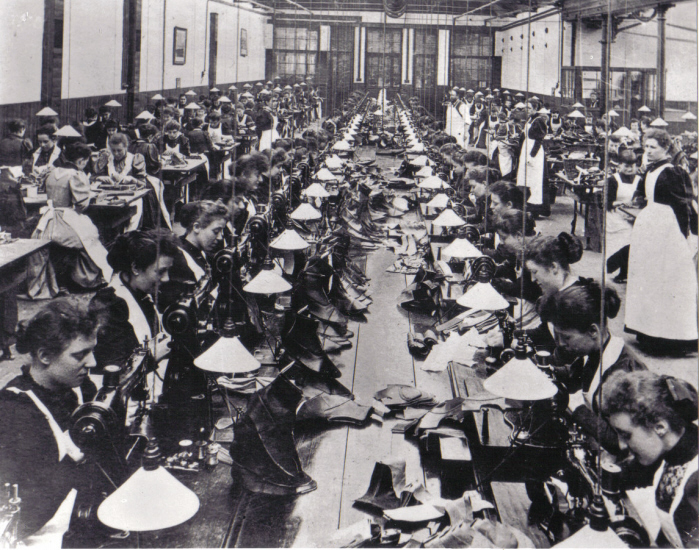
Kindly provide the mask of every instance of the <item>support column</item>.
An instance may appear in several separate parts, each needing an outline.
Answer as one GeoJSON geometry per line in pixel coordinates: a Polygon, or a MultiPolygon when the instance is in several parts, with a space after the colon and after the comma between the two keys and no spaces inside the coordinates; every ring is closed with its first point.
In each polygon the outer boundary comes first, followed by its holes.
{"type": "Polygon", "coordinates": [[[601,52],[601,64],[600,81],[601,85],[600,94],[600,116],[608,112],[608,106],[609,96],[608,98],[609,84],[608,79],[610,78],[609,71],[609,53],[610,35],[609,22],[606,14],[602,16],[602,38],[600,42],[602,47],[601,52]]]}
{"type": "Polygon", "coordinates": [[[657,98],[658,103],[657,108],[658,112],[658,116],[662,118],[664,114],[666,91],[666,65],[665,61],[666,45],[666,13],[669,8],[669,5],[662,5],[657,8],[658,33],[657,56],[657,98]]]}

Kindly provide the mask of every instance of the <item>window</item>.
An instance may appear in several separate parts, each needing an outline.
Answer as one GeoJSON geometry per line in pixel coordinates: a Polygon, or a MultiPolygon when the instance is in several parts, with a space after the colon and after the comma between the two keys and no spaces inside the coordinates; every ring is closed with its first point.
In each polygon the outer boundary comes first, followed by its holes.
{"type": "Polygon", "coordinates": [[[295,77],[301,81],[315,76],[318,62],[319,28],[311,29],[304,27],[275,27],[274,32],[274,44],[277,76],[286,77],[295,77]]]}
{"type": "Polygon", "coordinates": [[[184,65],[186,62],[187,36],[187,29],[176,27],[174,28],[173,45],[173,65],[184,65]]]}
{"type": "Polygon", "coordinates": [[[454,85],[473,89],[491,86],[493,75],[492,69],[493,35],[488,31],[470,29],[457,29],[454,34],[452,44],[452,80],[454,85]]]}
{"type": "Polygon", "coordinates": [[[436,84],[437,50],[437,29],[416,29],[414,35],[414,60],[413,73],[414,85],[416,89],[433,89],[436,84]]]}
{"type": "Polygon", "coordinates": [[[366,81],[370,86],[387,87],[396,87],[401,85],[401,63],[402,29],[385,29],[385,35],[383,28],[368,28],[367,32],[366,65],[367,76],[366,81]]]}

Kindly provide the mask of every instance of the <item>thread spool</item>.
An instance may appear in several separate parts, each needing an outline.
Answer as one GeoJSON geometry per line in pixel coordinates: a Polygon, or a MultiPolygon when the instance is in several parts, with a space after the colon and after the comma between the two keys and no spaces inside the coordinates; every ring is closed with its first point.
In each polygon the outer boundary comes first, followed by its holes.
{"type": "Polygon", "coordinates": [[[610,463],[602,463],[601,467],[602,469],[602,475],[601,482],[602,490],[605,495],[612,496],[619,495],[621,488],[621,478],[622,472],[621,467],[616,464],[610,463]]]}

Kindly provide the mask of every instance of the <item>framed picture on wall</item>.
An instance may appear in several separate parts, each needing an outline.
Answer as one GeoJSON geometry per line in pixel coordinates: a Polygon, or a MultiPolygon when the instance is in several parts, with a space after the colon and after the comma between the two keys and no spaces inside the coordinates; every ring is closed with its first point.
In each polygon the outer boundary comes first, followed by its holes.
{"type": "Polygon", "coordinates": [[[186,62],[187,38],[187,29],[178,27],[174,27],[173,48],[173,65],[184,65],[186,62]]]}
{"type": "Polygon", "coordinates": [[[245,29],[240,29],[240,56],[247,56],[248,54],[248,46],[247,48],[248,43],[247,30],[245,29]]]}

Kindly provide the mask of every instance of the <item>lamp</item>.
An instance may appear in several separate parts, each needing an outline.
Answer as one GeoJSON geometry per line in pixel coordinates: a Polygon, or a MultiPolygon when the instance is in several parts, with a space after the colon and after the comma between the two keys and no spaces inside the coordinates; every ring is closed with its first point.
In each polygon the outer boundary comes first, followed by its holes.
{"type": "Polygon", "coordinates": [[[191,90],[189,90],[183,95],[190,96],[197,96],[197,93],[191,90]]]}
{"type": "Polygon", "coordinates": [[[432,167],[426,166],[425,166],[415,173],[416,178],[417,177],[428,177],[432,175],[433,175],[433,171],[432,167]]]}
{"type": "MultiPolygon", "coordinates": [[[[508,308],[510,304],[494,289],[490,283],[476,282],[467,292],[457,299],[457,303],[463,307],[471,308],[475,310],[490,311],[498,311],[508,308]]],[[[451,255],[445,248],[443,253],[451,255]]],[[[478,251],[474,248],[477,253],[478,251]]]]}
{"type": "Polygon", "coordinates": [[[651,112],[651,109],[645,105],[644,105],[638,109],[638,112],[651,112]]]}
{"type": "Polygon", "coordinates": [[[349,151],[351,148],[350,144],[346,141],[342,140],[343,141],[339,141],[333,145],[332,149],[338,151],[349,151]]]}
{"type": "Polygon", "coordinates": [[[620,116],[618,112],[613,109],[612,109],[608,111],[607,116],[610,117],[618,117],[620,116]]]}
{"type": "Polygon", "coordinates": [[[316,198],[326,198],[331,196],[322,185],[318,183],[314,183],[304,190],[305,196],[316,198]]]}
{"type": "Polygon", "coordinates": [[[80,133],[76,131],[73,127],[69,125],[65,125],[58,130],[55,134],[56,136],[65,137],[82,137],[80,133]]]}
{"type": "Polygon", "coordinates": [[[225,96],[220,96],[219,99],[220,103],[232,103],[232,102],[228,97],[224,95],[225,96]]]}
{"type": "Polygon", "coordinates": [[[622,137],[630,137],[633,135],[631,131],[627,128],[624,126],[622,126],[612,133],[612,135],[614,135],[622,137]]]}
{"type": "Polygon", "coordinates": [[[460,217],[451,209],[446,209],[434,220],[433,225],[445,227],[458,227],[466,224],[466,221],[460,217]]]}
{"type": "Polygon", "coordinates": [[[327,168],[323,168],[315,174],[315,178],[322,181],[330,181],[337,180],[337,176],[331,172],[327,168]]]}
{"type": "Polygon", "coordinates": [[[306,241],[293,229],[285,229],[270,245],[271,248],[286,251],[303,250],[309,247],[311,245],[306,241]]]}
{"type": "Polygon", "coordinates": [[[238,90],[236,86],[235,85],[231,85],[229,88],[229,90],[233,91],[237,91],[238,90]]]}
{"type": "Polygon", "coordinates": [[[220,338],[206,351],[194,360],[194,365],[199,368],[208,372],[225,373],[246,373],[258,370],[261,366],[260,362],[247,350],[237,336],[232,338],[226,337],[220,338]]]}
{"type": "Polygon", "coordinates": [[[39,111],[36,115],[36,116],[41,117],[58,116],[58,113],[49,107],[45,107],[39,111]]]}
{"type": "Polygon", "coordinates": [[[183,108],[186,110],[198,110],[202,108],[196,103],[192,102],[190,103],[183,108]]]}
{"type": "Polygon", "coordinates": [[[115,100],[111,100],[105,104],[105,106],[110,107],[119,107],[123,106],[117,101],[115,100]]]}
{"type": "Polygon", "coordinates": [[[569,119],[570,118],[586,118],[584,117],[586,116],[576,109],[567,115],[569,119]]]}
{"type": "Polygon", "coordinates": [[[210,88],[210,93],[217,93],[221,91],[221,90],[215,87],[211,89],[210,88]]]}
{"type": "Polygon", "coordinates": [[[155,118],[153,114],[146,110],[144,110],[135,117],[135,119],[144,120],[151,120],[155,118]]]}
{"type": "Polygon", "coordinates": [[[158,93],[153,96],[152,96],[151,100],[156,101],[161,101],[165,100],[165,97],[158,93]]]}
{"type": "MultiPolygon", "coordinates": [[[[477,258],[482,256],[482,253],[468,240],[464,238],[457,238],[441,251],[443,254],[450,257],[460,259],[477,258]]],[[[503,309],[508,307],[509,303],[496,292],[489,283],[479,283],[474,286],[484,285],[489,286],[499,299],[499,303],[505,302],[506,305],[495,308],[498,309],[503,309]]],[[[474,289],[472,289],[458,299],[462,299],[474,289]]],[[[493,310],[490,308],[485,308],[481,307],[480,309],[486,309],[493,310]]],[[[465,307],[476,307],[472,305],[468,305],[465,307]]]]}
{"type": "Polygon", "coordinates": [[[689,121],[695,121],[697,120],[697,116],[695,115],[690,111],[681,116],[682,120],[689,121]]]}
{"type": "Polygon", "coordinates": [[[551,111],[544,107],[543,107],[536,112],[539,114],[550,114],[551,112],[551,111]]]}
{"type": "Polygon", "coordinates": [[[264,262],[262,269],[243,289],[246,292],[254,294],[263,294],[268,295],[282,293],[291,290],[292,286],[284,279],[274,271],[274,265],[269,257],[264,262]]]}
{"type": "Polygon", "coordinates": [[[649,125],[652,127],[666,127],[670,125],[660,117],[658,117],[649,125]]]}
{"type": "Polygon", "coordinates": [[[322,218],[322,214],[315,208],[311,205],[307,203],[302,203],[290,214],[290,218],[299,221],[307,221],[318,220],[322,218]]]}
{"type": "Polygon", "coordinates": [[[416,166],[426,166],[430,165],[430,162],[427,156],[423,155],[421,155],[414,159],[409,162],[409,164],[416,166]]]}
{"type": "Polygon", "coordinates": [[[572,105],[573,110],[574,109],[578,109],[585,108],[585,106],[579,102],[577,102],[572,105]]]}
{"type": "Polygon", "coordinates": [[[447,208],[449,201],[449,197],[443,193],[439,193],[432,198],[427,204],[426,206],[432,208],[447,208]]]}
{"type": "Polygon", "coordinates": [[[538,401],[552,398],[558,392],[557,388],[547,375],[538,368],[526,355],[526,346],[519,342],[515,348],[515,356],[496,372],[484,381],[483,386],[485,390],[499,397],[521,401],[538,401]]]}
{"type": "Polygon", "coordinates": [[[196,494],[185,486],[160,465],[160,452],[156,441],[153,437],[149,442],[143,457],[143,465],[120,487],[102,502],[97,511],[98,518],[106,526],[122,531],[150,531],[163,529],[175,526],[185,522],[195,515],[199,508],[199,500],[196,494]]]}

